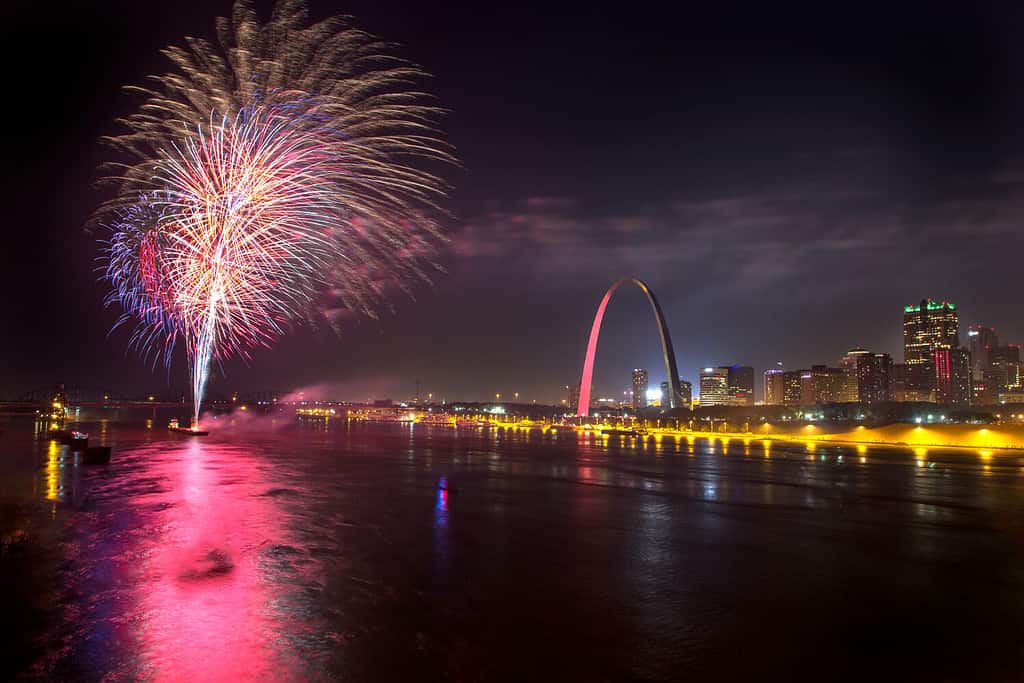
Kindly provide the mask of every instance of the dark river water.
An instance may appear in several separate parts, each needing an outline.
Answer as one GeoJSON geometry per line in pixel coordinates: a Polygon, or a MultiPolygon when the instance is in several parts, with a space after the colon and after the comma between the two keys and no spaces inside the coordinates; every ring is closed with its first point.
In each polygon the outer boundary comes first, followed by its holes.
{"type": "Polygon", "coordinates": [[[0,420],[3,627],[0,678],[127,681],[288,680],[398,681],[1017,680],[1024,678],[1024,459],[1019,455],[881,450],[773,444],[654,441],[646,444],[535,432],[468,431],[416,426],[302,422],[284,417],[211,420],[209,438],[169,435],[162,414],[148,427],[138,416],[84,424],[93,442],[115,447],[109,466],[81,466],[73,454],[36,433],[32,420],[0,420]]]}

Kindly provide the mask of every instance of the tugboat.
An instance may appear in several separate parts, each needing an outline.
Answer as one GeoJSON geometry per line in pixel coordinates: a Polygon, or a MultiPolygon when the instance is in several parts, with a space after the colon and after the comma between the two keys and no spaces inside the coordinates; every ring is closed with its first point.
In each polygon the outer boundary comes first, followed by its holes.
{"type": "Polygon", "coordinates": [[[612,428],[610,429],[602,429],[601,431],[602,435],[625,436],[634,437],[638,437],[641,435],[639,431],[635,429],[624,429],[612,428]]]}
{"type": "Polygon", "coordinates": [[[199,429],[194,425],[187,428],[180,426],[177,418],[172,418],[169,423],[168,426],[169,431],[192,436],[206,436],[210,433],[199,429]]]}
{"type": "Polygon", "coordinates": [[[79,431],[71,431],[69,437],[64,441],[69,445],[72,450],[84,450],[88,448],[89,438],[89,434],[79,431]]]}

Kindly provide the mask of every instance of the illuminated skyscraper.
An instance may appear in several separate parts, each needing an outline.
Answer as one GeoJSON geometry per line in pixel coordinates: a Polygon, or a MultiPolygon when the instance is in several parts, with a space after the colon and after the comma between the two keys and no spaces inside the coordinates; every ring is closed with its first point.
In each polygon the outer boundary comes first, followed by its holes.
{"type": "Polygon", "coordinates": [[[680,388],[680,401],[679,405],[688,409],[690,409],[692,405],[692,383],[681,378],[679,379],[680,388]]]}
{"type": "Polygon", "coordinates": [[[754,371],[752,367],[734,365],[728,367],[728,385],[729,389],[730,405],[750,406],[754,404],[754,371]]]}
{"type": "Polygon", "coordinates": [[[843,387],[839,397],[840,402],[857,402],[861,400],[860,390],[861,380],[869,371],[873,356],[871,352],[861,347],[852,349],[841,359],[840,364],[844,374],[843,387]]]}
{"type": "Polygon", "coordinates": [[[894,365],[891,355],[885,353],[875,353],[872,369],[867,381],[866,386],[862,384],[862,401],[872,403],[893,401],[893,394],[894,375],[893,371],[894,365]]]}
{"type": "Polygon", "coordinates": [[[874,403],[892,400],[892,359],[888,354],[871,352],[859,347],[849,351],[840,361],[844,376],[843,385],[839,398],[840,402],[851,402],[874,403]]]}
{"type": "Polygon", "coordinates": [[[838,402],[842,396],[845,384],[845,372],[840,368],[831,368],[824,365],[813,365],[810,370],[801,371],[801,393],[800,404],[805,405],[810,405],[832,403],[838,402]]]}
{"type": "Polygon", "coordinates": [[[988,373],[997,394],[1020,389],[1022,384],[1021,371],[1020,346],[1012,344],[1001,346],[996,346],[988,349],[988,373]]]}
{"type": "Polygon", "coordinates": [[[805,370],[797,370],[793,371],[785,371],[783,374],[783,405],[792,406],[797,406],[801,404],[802,396],[802,376],[805,370]]]}
{"type": "Polygon", "coordinates": [[[729,405],[730,401],[729,388],[729,367],[706,367],[700,370],[700,406],[712,406],[729,405]]]}
{"type": "Polygon", "coordinates": [[[969,326],[968,333],[968,346],[971,357],[971,370],[980,371],[987,369],[989,362],[988,349],[999,346],[998,334],[994,328],[979,325],[977,326],[969,326]]]}
{"type": "Polygon", "coordinates": [[[891,373],[891,400],[899,402],[907,401],[906,382],[906,366],[902,363],[893,363],[891,373]]]}
{"type": "Polygon", "coordinates": [[[580,388],[580,384],[578,383],[567,386],[568,394],[568,409],[575,411],[578,407],[580,388]]]}
{"type": "Polygon", "coordinates": [[[784,371],[777,367],[766,370],[763,377],[763,390],[764,394],[763,401],[765,405],[783,405],[784,401],[784,371]]]}
{"type": "Polygon", "coordinates": [[[906,393],[909,400],[934,400],[936,386],[935,351],[942,349],[953,349],[959,347],[958,326],[958,315],[954,305],[946,301],[938,302],[928,299],[904,308],[904,363],[906,367],[906,393]]]}
{"type": "Polygon", "coordinates": [[[963,348],[939,348],[934,351],[933,365],[935,372],[935,399],[937,403],[957,405],[968,405],[971,400],[970,361],[969,351],[963,348]]]}
{"type": "Polygon", "coordinates": [[[648,372],[644,369],[638,368],[633,370],[632,375],[633,401],[633,408],[637,410],[646,406],[646,395],[648,387],[648,372]]]}

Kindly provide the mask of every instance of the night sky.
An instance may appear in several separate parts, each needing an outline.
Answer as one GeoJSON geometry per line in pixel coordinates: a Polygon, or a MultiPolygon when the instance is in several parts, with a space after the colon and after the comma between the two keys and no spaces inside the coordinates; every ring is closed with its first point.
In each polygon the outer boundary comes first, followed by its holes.
{"type": "MultiPolygon", "coordinates": [[[[830,363],[857,344],[902,358],[901,307],[929,296],[954,301],[962,323],[995,325],[1008,341],[1024,342],[1024,5],[1016,2],[744,3],[573,5],[551,2],[437,7],[438,2],[312,2],[314,17],[349,12],[359,27],[401,44],[400,53],[434,74],[427,86],[451,112],[442,124],[463,165],[451,171],[451,243],[435,286],[419,288],[415,301],[395,298],[396,314],[349,324],[341,336],[299,328],[272,350],[257,352],[251,366],[232,361],[210,392],[298,389],[344,399],[411,396],[416,377],[435,398],[478,399],[520,392],[521,400],[556,401],[578,376],[591,319],[605,288],[621,275],[636,275],[651,284],[668,316],[683,377],[694,381],[700,365],[752,364],[758,374],[779,359],[789,368],[830,363]]],[[[106,285],[96,281],[98,244],[81,226],[105,195],[94,187],[97,163],[108,156],[97,138],[120,131],[114,120],[139,104],[120,89],[168,66],[157,50],[190,34],[212,36],[213,16],[230,12],[230,2],[5,4],[7,193],[0,284],[7,304],[0,339],[0,398],[62,382],[94,390],[173,393],[185,391],[183,357],[169,376],[127,351],[127,330],[107,334],[120,311],[102,307],[106,285]]],[[[640,292],[621,289],[606,317],[594,384],[600,396],[623,391],[633,366],[648,367],[653,384],[665,378],[656,328],[640,292]]]]}

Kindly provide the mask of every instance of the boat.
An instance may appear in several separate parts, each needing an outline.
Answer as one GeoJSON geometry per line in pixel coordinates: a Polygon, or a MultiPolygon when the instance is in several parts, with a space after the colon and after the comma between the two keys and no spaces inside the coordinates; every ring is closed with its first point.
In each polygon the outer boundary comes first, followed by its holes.
{"type": "Polygon", "coordinates": [[[600,434],[604,435],[625,436],[636,437],[640,436],[640,432],[634,429],[622,429],[615,428],[611,429],[602,429],[600,434]]]}
{"type": "Polygon", "coordinates": [[[52,439],[69,446],[73,449],[85,449],[88,445],[89,434],[83,432],[58,429],[49,431],[48,436],[52,439]]]}
{"type": "Polygon", "coordinates": [[[177,418],[172,418],[169,423],[168,426],[169,431],[177,433],[186,434],[192,436],[205,436],[209,434],[209,431],[200,430],[194,427],[181,427],[177,418]]]}
{"type": "Polygon", "coordinates": [[[86,433],[78,431],[71,431],[69,437],[65,441],[72,449],[83,450],[88,447],[89,435],[86,433]]]}
{"type": "Polygon", "coordinates": [[[179,427],[169,427],[169,431],[182,434],[193,436],[206,436],[210,433],[208,431],[191,428],[179,427]]]}

